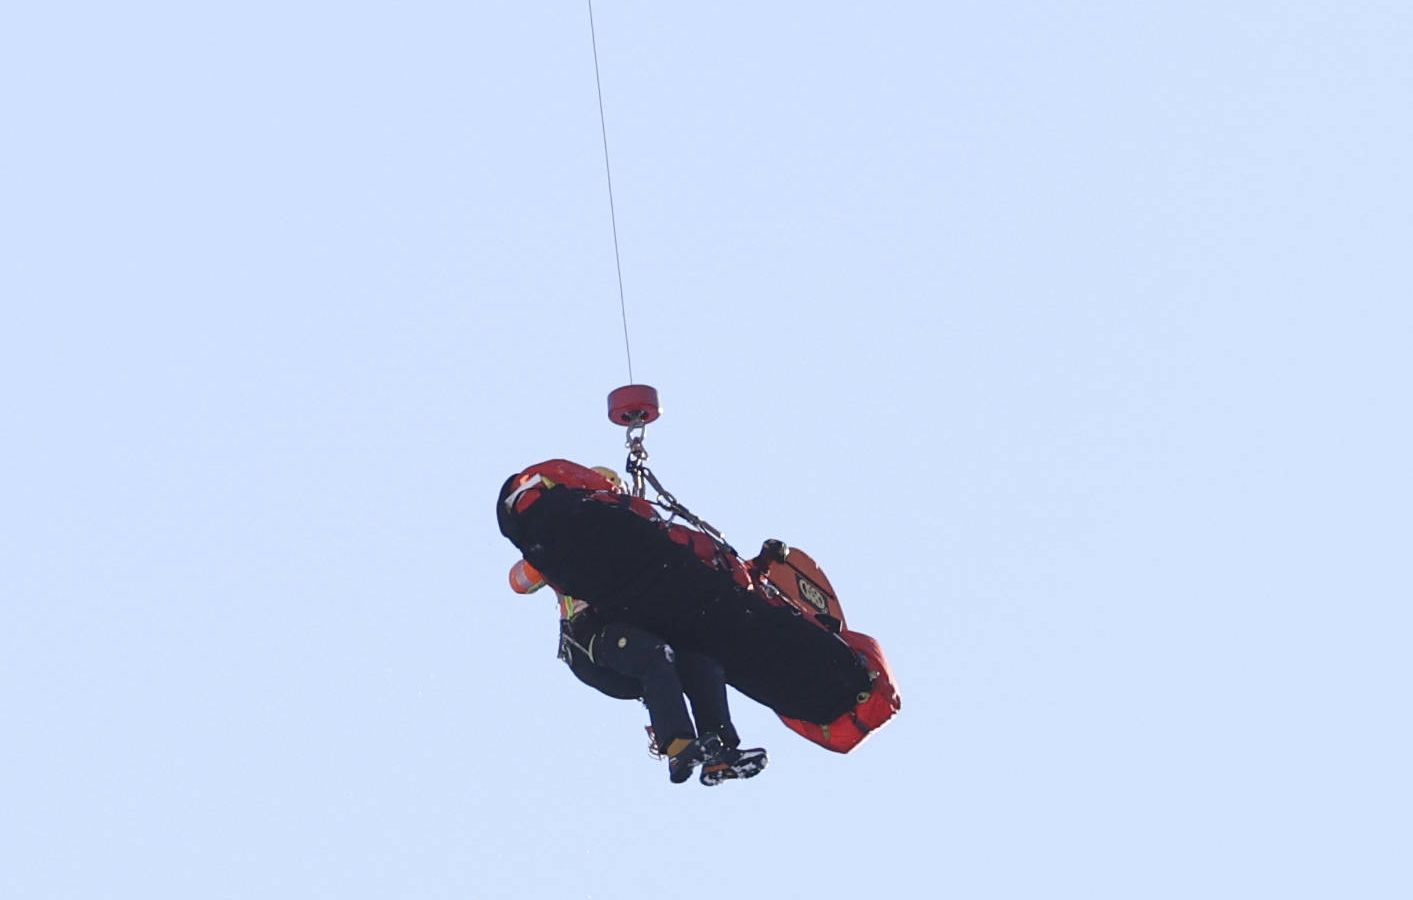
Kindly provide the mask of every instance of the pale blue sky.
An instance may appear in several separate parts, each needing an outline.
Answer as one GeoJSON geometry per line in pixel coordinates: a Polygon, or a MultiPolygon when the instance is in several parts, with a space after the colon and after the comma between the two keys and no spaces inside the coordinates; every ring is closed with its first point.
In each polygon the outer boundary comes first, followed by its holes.
{"type": "Polygon", "coordinates": [[[492,499],[506,474],[549,456],[620,466],[623,434],[604,418],[605,394],[627,380],[585,2],[13,5],[0,15],[0,402],[7,451],[0,492],[0,896],[20,898],[635,898],[816,897],[1097,898],[1406,897],[1412,892],[1408,709],[1410,299],[1413,295],[1413,8],[1402,2],[595,3],[635,373],[661,390],[666,414],[647,434],[654,468],[672,492],[746,549],[775,536],[811,551],[834,580],[853,626],[883,641],[905,697],[900,718],[847,758],[816,748],[737,695],[738,727],[772,752],[772,768],[749,784],[673,786],[646,753],[642,708],[589,692],[555,660],[553,602],[504,587],[514,550],[495,530],[492,499]]]}

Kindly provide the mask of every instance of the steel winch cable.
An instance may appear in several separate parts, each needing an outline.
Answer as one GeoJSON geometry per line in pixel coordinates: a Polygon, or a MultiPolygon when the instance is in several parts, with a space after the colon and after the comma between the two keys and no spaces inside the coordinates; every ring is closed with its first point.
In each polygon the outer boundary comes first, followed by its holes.
{"type": "Polygon", "coordinates": [[[631,347],[629,336],[621,258],[614,200],[604,104],[592,0],[587,0],[596,85],[600,118],[605,168],[618,288],[629,383],[633,382],[631,347]]]}

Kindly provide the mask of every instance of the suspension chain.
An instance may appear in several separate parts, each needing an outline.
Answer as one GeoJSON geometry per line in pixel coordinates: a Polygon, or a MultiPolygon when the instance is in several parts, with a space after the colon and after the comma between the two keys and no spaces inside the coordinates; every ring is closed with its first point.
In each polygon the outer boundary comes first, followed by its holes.
{"type": "Polygon", "coordinates": [[[649,455],[642,443],[645,425],[629,426],[626,446],[630,451],[624,467],[632,479],[632,496],[645,498],[646,486],[650,484],[657,495],[656,504],[667,510],[674,516],[683,519],[707,535],[722,548],[734,556],[740,556],[726,539],[723,533],[706,521],[693,513],[679,501],[665,488],[646,464],[649,455]]]}

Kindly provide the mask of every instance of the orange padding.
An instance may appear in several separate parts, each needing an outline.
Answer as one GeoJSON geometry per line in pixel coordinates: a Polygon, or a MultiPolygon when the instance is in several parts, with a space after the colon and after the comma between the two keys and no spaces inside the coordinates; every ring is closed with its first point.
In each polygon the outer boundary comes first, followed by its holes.
{"type": "Polygon", "coordinates": [[[901,707],[901,700],[894,683],[893,675],[881,647],[875,639],[863,633],[845,630],[840,632],[840,637],[865,660],[869,671],[874,678],[867,698],[832,722],[823,725],[798,719],[780,717],[787,726],[805,738],[835,752],[847,753],[893,717],[901,707]]]}

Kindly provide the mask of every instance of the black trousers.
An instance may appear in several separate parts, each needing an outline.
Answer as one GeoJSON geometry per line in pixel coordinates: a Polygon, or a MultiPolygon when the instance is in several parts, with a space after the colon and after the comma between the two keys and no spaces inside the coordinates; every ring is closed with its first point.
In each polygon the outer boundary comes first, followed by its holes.
{"type": "Polygon", "coordinates": [[[643,629],[620,622],[599,623],[590,615],[584,615],[565,626],[567,639],[562,645],[566,662],[579,680],[607,695],[623,699],[641,699],[646,706],[659,750],[664,752],[674,740],[691,738],[715,732],[727,746],[736,747],[740,740],[730,720],[723,668],[716,660],[698,653],[677,650],[659,637],[643,629]]]}

